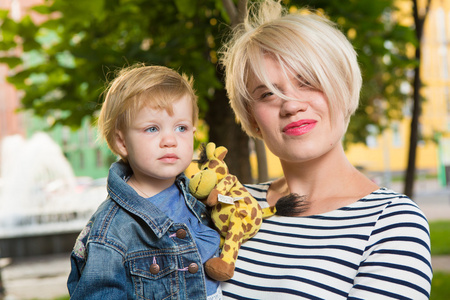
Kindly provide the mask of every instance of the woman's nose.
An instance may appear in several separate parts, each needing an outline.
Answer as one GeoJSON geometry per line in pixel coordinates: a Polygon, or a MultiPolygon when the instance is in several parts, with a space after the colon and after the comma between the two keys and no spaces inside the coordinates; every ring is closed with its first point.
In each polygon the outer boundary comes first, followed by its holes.
{"type": "Polygon", "coordinates": [[[284,116],[291,116],[296,114],[299,112],[306,111],[309,105],[307,101],[297,100],[283,100],[282,106],[281,109],[281,115],[284,116]]]}

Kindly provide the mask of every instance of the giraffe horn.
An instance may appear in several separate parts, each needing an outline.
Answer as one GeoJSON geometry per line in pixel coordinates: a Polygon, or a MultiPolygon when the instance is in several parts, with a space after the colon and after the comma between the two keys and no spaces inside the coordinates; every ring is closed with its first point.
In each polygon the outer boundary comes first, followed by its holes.
{"type": "Polygon", "coordinates": [[[214,158],[215,158],[214,154],[216,147],[215,143],[211,142],[206,145],[206,154],[208,159],[210,160],[214,158]]]}

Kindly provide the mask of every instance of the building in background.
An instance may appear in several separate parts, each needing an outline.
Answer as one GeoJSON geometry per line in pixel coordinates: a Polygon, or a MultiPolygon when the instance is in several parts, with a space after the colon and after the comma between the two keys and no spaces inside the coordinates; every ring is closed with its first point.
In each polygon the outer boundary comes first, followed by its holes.
{"type": "MultiPolygon", "coordinates": [[[[431,173],[438,176],[442,185],[449,184],[450,174],[446,174],[450,164],[450,149],[449,145],[450,133],[450,80],[449,76],[450,54],[450,0],[431,0],[431,5],[425,22],[421,50],[421,77],[423,85],[422,96],[426,99],[422,106],[422,112],[419,122],[421,139],[418,146],[416,164],[419,174],[431,173]]],[[[402,173],[406,169],[408,157],[409,141],[412,103],[408,103],[405,107],[403,120],[393,122],[389,129],[380,134],[374,127],[368,131],[374,133],[367,138],[366,145],[352,145],[347,152],[349,158],[353,164],[358,165],[368,171],[384,173],[388,178],[393,174],[402,173]]],[[[399,0],[399,5],[403,11],[402,20],[412,25],[413,21],[411,14],[412,0],[399,0]]],[[[417,1],[423,5],[424,1],[417,1]]]]}

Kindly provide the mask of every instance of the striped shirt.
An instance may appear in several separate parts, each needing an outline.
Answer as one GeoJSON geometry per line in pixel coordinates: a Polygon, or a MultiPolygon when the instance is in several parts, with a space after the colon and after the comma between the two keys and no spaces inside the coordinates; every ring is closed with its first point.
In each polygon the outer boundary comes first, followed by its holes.
{"type": "MultiPolygon", "coordinates": [[[[345,207],[324,214],[302,217],[290,217],[274,216],[265,220],[257,235],[243,244],[240,250],[234,276],[231,280],[222,283],[224,299],[376,299],[428,299],[430,294],[432,273],[430,249],[430,240],[428,223],[424,215],[415,203],[406,196],[387,189],[382,188],[345,207]]],[[[267,207],[266,196],[269,184],[247,185],[247,188],[263,207],[267,207]]]]}

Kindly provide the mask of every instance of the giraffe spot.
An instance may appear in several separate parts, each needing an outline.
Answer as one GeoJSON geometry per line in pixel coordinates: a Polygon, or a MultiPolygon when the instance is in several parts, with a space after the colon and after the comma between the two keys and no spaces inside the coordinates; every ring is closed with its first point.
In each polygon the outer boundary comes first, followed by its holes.
{"type": "Polygon", "coordinates": [[[230,222],[229,225],[229,231],[232,231],[233,227],[235,224],[235,222],[230,222]]]}
{"type": "Polygon", "coordinates": [[[227,221],[228,217],[228,215],[226,214],[220,214],[219,217],[220,220],[224,223],[227,221]]]}
{"type": "Polygon", "coordinates": [[[253,225],[249,223],[250,224],[247,224],[246,232],[251,232],[253,227],[253,225]]]}
{"type": "Polygon", "coordinates": [[[254,222],[255,224],[255,225],[259,226],[262,222],[262,219],[260,218],[256,218],[254,222]]]}
{"type": "Polygon", "coordinates": [[[254,206],[252,209],[251,215],[251,219],[253,220],[257,217],[258,211],[254,206]]]}
{"type": "Polygon", "coordinates": [[[237,242],[243,238],[243,233],[241,232],[238,233],[240,234],[235,234],[233,237],[233,241],[236,242],[237,242]]]}
{"type": "Polygon", "coordinates": [[[223,227],[222,225],[221,232],[228,232],[229,229],[228,226],[224,225],[223,227]]]}
{"type": "Polygon", "coordinates": [[[224,245],[223,250],[223,251],[227,252],[230,251],[231,247],[228,245],[224,245]]]}
{"type": "Polygon", "coordinates": [[[237,259],[238,255],[238,251],[234,251],[233,258],[235,261],[237,259]]]}
{"type": "Polygon", "coordinates": [[[246,210],[242,209],[241,211],[240,209],[240,214],[244,219],[247,215],[248,217],[248,212],[246,210]]]}
{"type": "Polygon", "coordinates": [[[219,162],[215,160],[211,160],[210,162],[209,160],[208,168],[211,169],[215,169],[219,164],[219,162]]]}
{"type": "Polygon", "coordinates": [[[221,166],[220,168],[219,166],[216,170],[216,173],[223,175],[227,173],[226,172],[225,168],[221,166]]]}
{"type": "Polygon", "coordinates": [[[222,205],[223,204],[219,203],[215,206],[216,211],[219,212],[222,210],[222,205]]]}
{"type": "Polygon", "coordinates": [[[235,195],[239,196],[243,194],[241,191],[237,190],[234,191],[235,195]]]}
{"type": "Polygon", "coordinates": [[[245,197],[244,200],[244,202],[248,205],[252,204],[253,201],[252,200],[250,197],[245,197]]]}

